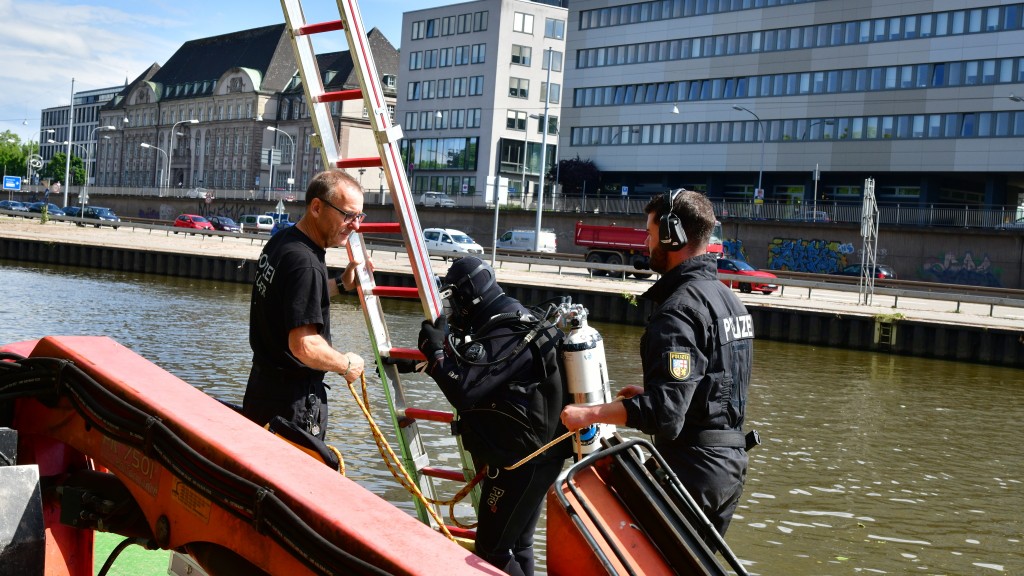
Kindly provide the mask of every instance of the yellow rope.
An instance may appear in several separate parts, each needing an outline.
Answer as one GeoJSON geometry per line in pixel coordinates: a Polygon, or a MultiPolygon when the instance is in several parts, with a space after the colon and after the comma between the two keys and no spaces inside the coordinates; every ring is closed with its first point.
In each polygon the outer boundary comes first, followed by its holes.
{"type": "Polygon", "coordinates": [[[505,467],[506,470],[514,470],[521,466],[561,441],[576,433],[578,431],[567,431],[567,432],[549,442],[521,460],[510,466],[505,467]]]}
{"type": "Polygon", "coordinates": [[[430,500],[424,496],[393,450],[369,411],[369,402],[365,374],[361,376],[363,400],[361,400],[352,382],[347,382],[350,392],[366,418],[375,441],[388,469],[399,483],[409,491],[422,503],[445,536],[454,542],[456,541],[434,509],[430,500]]]}
{"type": "Polygon", "coordinates": [[[344,460],[340,450],[333,446],[328,444],[325,444],[329,450],[335,454],[339,461],[339,471],[342,476],[346,475],[346,469],[344,460]]]}

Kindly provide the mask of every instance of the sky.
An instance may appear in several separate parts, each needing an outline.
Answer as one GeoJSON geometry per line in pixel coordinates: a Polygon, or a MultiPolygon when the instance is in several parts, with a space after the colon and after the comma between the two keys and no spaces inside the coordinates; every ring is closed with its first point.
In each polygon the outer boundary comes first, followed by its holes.
{"type": "MultiPolygon", "coordinates": [[[[75,92],[123,85],[126,79],[133,80],[153,63],[164,64],[183,43],[191,40],[284,22],[281,4],[276,0],[51,0],[0,0],[0,132],[11,130],[24,141],[38,141],[40,114],[43,108],[66,105],[70,102],[73,77],[75,92]]],[[[359,5],[366,30],[378,27],[397,48],[400,44],[402,12],[451,4],[459,0],[363,0],[359,5]]],[[[302,5],[309,23],[340,19],[335,0],[309,0],[302,5]]],[[[331,32],[314,43],[317,53],[348,49],[342,32],[331,32]]]]}

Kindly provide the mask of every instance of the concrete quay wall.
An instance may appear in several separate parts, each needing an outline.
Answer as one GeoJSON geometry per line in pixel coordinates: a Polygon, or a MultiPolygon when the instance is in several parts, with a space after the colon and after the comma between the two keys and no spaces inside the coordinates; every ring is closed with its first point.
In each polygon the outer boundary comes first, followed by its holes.
{"type": "MultiPolygon", "coordinates": [[[[757,338],[795,343],[863,350],[1011,367],[1024,368],[1024,328],[989,327],[936,321],[899,319],[847,310],[810,310],[790,308],[773,301],[770,305],[746,303],[753,317],[757,338]]],[[[79,266],[99,269],[241,283],[253,282],[256,263],[255,259],[180,252],[170,252],[14,238],[0,238],[0,259],[55,265],[79,266]]],[[[643,326],[651,311],[647,302],[627,298],[615,291],[569,290],[575,301],[587,307],[593,321],[643,326]]],[[[540,278],[536,283],[501,281],[507,292],[525,302],[538,303],[568,293],[564,287],[542,286],[540,278]]],[[[410,274],[377,270],[375,277],[380,285],[413,286],[414,282],[410,274]]]]}

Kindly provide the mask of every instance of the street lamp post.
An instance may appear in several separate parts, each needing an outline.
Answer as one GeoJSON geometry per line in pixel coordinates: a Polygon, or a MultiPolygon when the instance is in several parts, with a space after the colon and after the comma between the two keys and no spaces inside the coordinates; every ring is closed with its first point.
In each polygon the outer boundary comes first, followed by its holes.
{"type": "MultiPolygon", "coordinates": [[[[150,149],[154,149],[164,155],[165,159],[165,171],[169,171],[169,157],[167,153],[162,149],[156,146],[144,142],[139,144],[143,148],[150,149]]],[[[158,194],[162,195],[160,192],[161,185],[160,184],[160,179],[157,178],[156,185],[158,189],[158,194]]]]}
{"type": "Polygon", "coordinates": [[[759,190],[763,195],[762,180],[764,167],[765,147],[765,131],[763,123],[757,114],[745,107],[737,105],[732,105],[733,109],[740,111],[744,111],[754,116],[758,123],[760,131],[761,141],[761,157],[758,178],[758,185],[754,195],[756,199],[759,190]]]}
{"type": "MultiPolygon", "coordinates": [[[[176,122],[172,125],[172,129],[170,134],[169,147],[172,153],[177,147],[177,126],[181,124],[199,124],[198,120],[193,118],[176,122]]],[[[168,164],[168,174],[167,178],[168,186],[170,186],[170,167],[168,164]]]]}
{"type": "MultiPolygon", "coordinates": [[[[31,185],[31,164],[32,158],[30,153],[26,159],[26,179],[31,185]]],[[[40,155],[41,153],[42,134],[54,134],[56,130],[52,129],[41,129],[39,133],[38,141],[39,147],[39,151],[40,155]]],[[[31,147],[29,149],[31,152],[31,147]]]]}
{"type": "MultiPolygon", "coordinates": [[[[272,126],[267,126],[267,130],[286,136],[289,140],[291,149],[291,158],[288,182],[288,188],[290,192],[294,181],[293,177],[295,160],[295,151],[294,140],[287,132],[272,126]]],[[[271,187],[273,187],[273,182],[271,182],[271,187]]]]}
{"type": "Polygon", "coordinates": [[[535,223],[534,251],[539,251],[541,244],[541,232],[544,188],[546,161],[546,146],[548,130],[549,107],[550,97],[552,89],[551,78],[553,50],[550,48],[547,49],[547,76],[544,103],[544,110],[542,124],[541,154],[539,184],[540,184],[537,199],[537,205],[535,223]]]}
{"type": "Polygon", "coordinates": [[[96,133],[101,130],[116,130],[116,127],[112,125],[96,126],[91,132],[89,140],[90,147],[87,148],[86,175],[86,179],[84,189],[80,196],[80,198],[84,214],[84,204],[88,197],[88,188],[91,175],[92,151],[98,143],[95,141],[96,133]]]}

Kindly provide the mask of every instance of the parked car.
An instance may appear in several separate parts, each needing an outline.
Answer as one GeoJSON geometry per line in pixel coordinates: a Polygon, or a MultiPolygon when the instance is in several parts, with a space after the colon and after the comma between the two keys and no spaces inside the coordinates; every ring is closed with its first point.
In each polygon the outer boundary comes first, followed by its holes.
{"type": "Polygon", "coordinates": [[[42,213],[44,204],[47,207],[47,212],[49,216],[65,216],[64,210],[52,203],[36,202],[28,205],[29,212],[42,213]]]}
{"type": "Polygon", "coordinates": [[[209,221],[215,230],[230,232],[240,232],[241,230],[239,224],[229,217],[223,216],[211,216],[209,221]]]}
{"type": "MultiPolygon", "coordinates": [[[[536,230],[515,229],[507,231],[497,240],[497,248],[512,250],[519,250],[530,251],[534,250],[534,244],[536,236],[536,230]]],[[[557,251],[557,241],[556,234],[550,230],[542,230],[540,240],[538,247],[538,252],[542,252],[553,253],[557,251]]]]}
{"type": "Polygon", "coordinates": [[[1024,217],[1016,219],[1015,221],[1001,224],[998,228],[1007,229],[1024,229],[1024,217]]]}
{"type": "Polygon", "coordinates": [[[188,189],[186,194],[188,198],[193,198],[204,199],[207,197],[207,193],[206,189],[199,187],[188,189]]]}
{"type": "Polygon", "coordinates": [[[726,258],[718,258],[717,263],[718,271],[724,273],[751,277],[750,281],[741,281],[729,279],[722,279],[723,284],[731,288],[737,288],[744,293],[760,292],[765,295],[769,295],[776,291],[778,287],[775,283],[770,283],[770,279],[778,278],[774,274],[754,268],[745,261],[726,258]]]}
{"type": "Polygon", "coordinates": [[[444,194],[439,192],[424,192],[420,198],[419,204],[422,206],[441,207],[456,207],[456,202],[444,194]]]}
{"type": "Polygon", "coordinates": [[[28,208],[26,204],[18,201],[8,200],[0,201],[0,209],[22,212],[28,212],[28,208]]]}
{"type": "Polygon", "coordinates": [[[280,231],[295,225],[295,223],[290,221],[284,220],[277,220],[274,224],[271,231],[271,235],[273,235],[280,231]]]}
{"type": "Polygon", "coordinates": [[[118,215],[109,208],[98,206],[86,206],[84,214],[84,220],[92,220],[92,222],[87,222],[98,228],[102,225],[109,225],[116,229],[119,227],[121,221],[118,215]]]}
{"type": "Polygon", "coordinates": [[[275,222],[273,217],[266,215],[243,215],[238,222],[242,232],[261,233],[271,233],[275,222]]]}
{"type": "MultiPolygon", "coordinates": [[[[897,273],[892,267],[884,264],[875,265],[874,276],[877,279],[897,279],[897,273]]],[[[847,276],[861,277],[862,266],[859,264],[848,266],[837,272],[835,274],[847,276]]]]}
{"type": "Polygon", "coordinates": [[[483,254],[483,248],[461,230],[440,228],[429,228],[424,230],[424,239],[428,252],[448,254],[483,254]]]}
{"type": "Polygon", "coordinates": [[[82,212],[82,208],[78,205],[69,205],[62,208],[65,216],[72,217],[76,217],[80,216],[82,212]]]}
{"type": "Polygon", "coordinates": [[[174,227],[179,228],[183,228],[195,230],[214,230],[212,224],[203,216],[192,214],[180,214],[174,222],[174,227]]]}
{"type": "Polygon", "coordinates": [[[826,223],[831,222],[831,219],[827,212],[821,211],[806,210],[802,216],[802,220],[808,222],[822,222],[826,223]]]}

